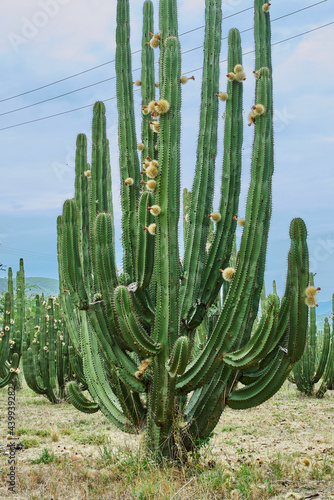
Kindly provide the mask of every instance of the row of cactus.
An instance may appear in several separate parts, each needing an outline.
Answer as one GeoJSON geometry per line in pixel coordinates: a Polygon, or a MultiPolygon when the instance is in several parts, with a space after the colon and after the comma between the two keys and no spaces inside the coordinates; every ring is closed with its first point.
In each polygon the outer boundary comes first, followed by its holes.
{"type": "Polygon", "coordinates": [[[122,220],[123,273],[117,272],[111,182],[111,172],[104,105],[100,101],[94,105],[91,165],[87,160],[87,139],[82,133],[77,138],[76,157],[75,198],[64,202],[63,215],[58,217],[58,256],[61,286],[61,298],[73,344],[82,357],[84,375],[93,401],[88,400],[74,384],[70,384],[68,393],[74,405],[83,411],[101,410],[119,429],[132,433],[145,428],[147,449],[155,457],[179,458],[209,438],[226,405],[238,410],[258,405],[276,393],[304,351],[308,318],[305,291],[308,284],[308,254],[305,223],[298,218],[291,222],[286,290],[281,303],[275,293],[267,296],[261,320],[254,329],[263,284],[268,233],[272,207],[273,143],[273,104],[269,5],[262,0],[255,0],[255,98],[249,118],[255,129],[250,181],[242,236],[234,267],[230,263],[235,238],[240,188],[243,123],[242,111],[244,78],[240,34],[233,28],[228,35],[227,92],[219,90],[219,66],[222,21],[221,0],[206,0],[204,54],[199,131],[195,174],[187,209],[183,260],[179,250],[181,101],[181,85],[188,80],[182,75],[176,0],[159,0],[159,33],[155,33],[153,23],[153,3],[149,0],[144,2],[142,62],[141,85],[142,100],[141,161],[138,156],[131,66],[129,0],[117,0],[116,52],[117,102],[118,109],[122,220]],[[218,211],[212,211],[218,135],[219,100],[226,102],[221,194],[218,211]],[[212,328],[205,327],[210,309],[217,301],[224,279],[229,282],[212,328]],[[154,75],[154,49],[159,51],[159,98],[154,75]],[[208,243],[211,222],[215,229],[208,243]],[[198,335],[203,326],[207,335],[198,335]],[[240,379],[245,386],[236,387],[240,379]]]}
{"type": "Polygon", "coordinates": [[[26,324],[26,334],[22,343],[22,350],[23,372],[28,387],[38,394],[43,395],[53,403],[59,403],[65,398],[65,384],[74,379],[79,381],[83,387],[85,386],[82,368],[75,351],[69,342],[68,331],[64,323],[59,303],[56,297],[49,297],[47,301],[37,295],[35,314],[26,324]]]}
{"type": "Polygon", "coordinates": [[[5,294],[1,333],[0,334],[0,388],[9,384],[17,386],[19,381],[22,335],[23,337],[25,310],[25,281],[23,260],[20,259],[19,270],[16,275],[16,293],[14,293],[13,276],[12,269],[8,268],[8,290],[5,294]]]}

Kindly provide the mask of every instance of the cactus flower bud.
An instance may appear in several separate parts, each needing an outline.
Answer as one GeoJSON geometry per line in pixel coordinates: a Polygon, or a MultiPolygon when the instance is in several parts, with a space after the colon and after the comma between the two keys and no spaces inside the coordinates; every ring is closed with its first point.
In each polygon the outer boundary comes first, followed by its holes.
{"type": "Polygon", "coordinates": [[[305,293],[307,297],[315,297],[317,293],[317,292],[321,290],[319,287],[317,288],[313,286],[310,286],[306,288],[305,293]]]}
{"type": "Polygon", "coordinates": [[[221,219],[221,214],[219,213],[213,213],[207,216],[210,217],[211,217],[212,221],[217,222],[219,222],[221,219]]]}
{"type": "Polygon", "coordinates": [[[126,178],[124,183],[127,187],[128,184],[129,186],[133,185],[134,181],[133,178],[132,178],[128,177],[130,178],[126,178]]]}
{"type": "Polygon", "coordinates": [[[148,230],[148,231],[151,235],[155,235],[156,233],[156,225],[157,224],[153,223],[148,226],[149,227],[144,226],[143,228],[144,230],[148,230]]]}
{"type": "Polygon", "coordinates": [[[147,208],[147,210],[149,210],[152,215],[155,216],[159,215],[161,213],[161,209],[160,206],[156,205],[152,205],[152,206],[147,208]]]}
{"type": "Polygon", "coordinates": [[[246,77],[244,72],[239,72],[235,74],[235,78],[238,82],[242,82],[242,81],[246,80],[246,77]]]}
{"type": "Polygon", "coordinates": [[[270,8],[271,3],[270,5],[270,3],[266,3],[264,4],[263,4],[262,8],[263,12],[268,12],[270,8]]]}
{"type": "Polygon", "coordinates": [[[167,113],[170,107],[170,105],[168,101],[164,99],[160,99],[159,101],[155,102],[155,109],[159,114],[163,114],[167,113]]]}
{"type": "Polygon", "coordinates": [[[254,110],[250,112],[248,116],[248,120],[249,120],[248,126],[250,126],[255,123],[256,114],[255,114],[254,110]]]}
{"type": "Polygon", "coordinates": [[[243,72],[243,66],[240,64],[236,64],[234,68],[234,73],[238,73],[243,72]]]}
{"type": "Polygon", "coordinates": [[[152,165],[150,165],[146,170],[146,175],[152,179],[158,176],[158,170],[156,166],[152,165]]]}
{"type": "Polygon", "coordinates": [[[183,76],[180,78],[180,82],[181,84],[185,84],[189,81],[187,80],[195,80],[195,77],[193,76],[189,77],[183,76]]]}
{"type": "Polygon", "coordinates": [[[88,178],[92,177],[91,176],[91,170],[86,170],[85,172],[84,170],[84,175],[88,178]]]}
{"type": "Polygon", "coordinates": [[[137,81],[133,82],[133,84],[139,87],[140,85],[141,87],[141,81],[139,80],[135,80],[137,81]]]}
{"type": "Polygon", "coordinates": [[[142,108],[142,113],[145,115],[149,114],[149,109],[147,105],[144,105],[142,108]]]}
{"type": "Polygon", "coordinates": [[[151,113],[155,111],[155,109],[156,101],[153,100],[149,102],[148,107],[148,108],[151,113]]]}
{"type": "Polygon", "coordinates": [[[235,269],[231,267],[229,267],[222,270],[220,269],[221,273],[222,271],[223,278],[225,281],[232,282],[233,279],[235,274],[235,269]]]}
{"type": "Polygon", "coordinates": [[[234,81],[236,77],[236,74],[232,72],[231,72],[226,75],[229,81],[234,81]]]}
{"type": "Polygon", "coordinates": [[[147,182],[146,184],[149,191],[154,191],[156,187],[156,181],[152,179],[148,181],[147,182]]]}
{"type": "Polygon", "coordinates": [[[137,148],[139,151],[143,151],[144,149],[144,144],[140,143],[138,145],[137,143],[137,148]]]}
{"type": "Polygon", "coordinates": [[[224,102],[228,100],[228,94],[226,93],[221,92],[217,94],[214,95],[217,97],[222,101],[224,102]]]}
{"type": "Polygon", "coordinates": [[[256,116],[257,115],[262,115],[265,111],[265,109],[263,105],[261,104],[257,104],[252,107],[252,108],[256,116]]]}
{"type": "Polygon", "coordinates": [[[314,306],[318,307],[318,304],[316,302],[316,297],[314,296],[307,296],[305,300],[305,304],[309,307],[316,307],[314,306]]]}

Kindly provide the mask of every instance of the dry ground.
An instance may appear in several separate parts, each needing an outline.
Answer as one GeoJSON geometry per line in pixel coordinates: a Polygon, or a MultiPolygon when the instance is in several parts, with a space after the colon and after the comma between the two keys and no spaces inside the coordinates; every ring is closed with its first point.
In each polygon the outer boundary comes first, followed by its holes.
{"type": "Polygon", "coordinates": [[[16,393],[16,430],[18,441],[24,445],[23,450],[16,453],[16,486],[15,493],[8,492],[7,475],[9,470],[7,444],[7,388],[0,390],[0,498],[57,500],[110,499],[173,499],[218,499],[251,500],[275,498],[315,498],[321,500],[334,499],[334,393],[327,393],[324,399],[307,398],[296,391],[295,387],[288,382],[272,400],[259,407],[244,411],[225,410],[209,444],[202,449],[200,458],[194,459],[191,468],[168,467],[158,468],[141,456],[142,437],[124,434],[116,429],[101,413],[90,415],[80,413],[67,403],[52,405],[45,399],[26,388],[16,393]]]}

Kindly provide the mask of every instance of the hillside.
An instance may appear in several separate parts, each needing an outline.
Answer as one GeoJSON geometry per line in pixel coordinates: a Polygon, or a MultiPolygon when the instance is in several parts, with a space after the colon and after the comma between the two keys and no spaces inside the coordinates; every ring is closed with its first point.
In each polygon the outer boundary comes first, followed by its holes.
{"type": "MultiPolygon", "coordinates": [[[[27,295],[34,294],[41,294],[43,291],[45,296],[54,295],[58,295],[59,291],[59,284],[58,280],[50,278],[38,277],[25,277],[26,285],[31,285],[27,290],[27,295]]],[[[7,278],[0,278],[0,293],[7,290],[7,278]]],[[[14,280],[14,288],[15,286],[15,278],[14,280]]]]}

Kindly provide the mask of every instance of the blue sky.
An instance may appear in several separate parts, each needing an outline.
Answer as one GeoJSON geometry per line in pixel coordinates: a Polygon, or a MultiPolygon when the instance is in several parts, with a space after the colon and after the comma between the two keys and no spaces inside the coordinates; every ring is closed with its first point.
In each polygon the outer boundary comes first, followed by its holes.
{"type": "MultiPolygon", "coordinates": [[[[333,215],[334,172],[332,163],[334,140],[333,114],[334,104],[333,84],[334,78],[334,24],[281,43],[276,43],[334,21],[333,2],[272,0],[271,19],[287,16],[272,22],[275,126],[275,172],[273,182],[273,206],[266,272],[267,286],[276,278],[279,293],[283,293],[289,244],[288,231],[292,217],[302,217],[307,223],[311,270],[317,273],[316,282],[322,289],[318,301],[329,301],[334,290],[334,238],[333,215]],[[314,4],[319,4],[294,14],[288,14],[314,4]]],[[[0,129],[115,97],[114,63],[105,64],[99,68],[13,99],[8,98],[81,72],[114,59],[115,47],[115,1],[59,0],[2,0],[0,55],[1,60],[0,129]],[[107,82],[16,112],[11,111],[110,78],[107,82]]],[[[92,108],[88,107],[79,111],[0,131],[2,193],[0,199],[0,262],[17,270],[19,257],[24,257],[26,276],[41,276],[57,278],[56,241],[56,217],[61,213],[63,202],[74,195],[74,148],[77,134],[83,132],[90,136],[92,108]]],[[[197,79],[183,87],[182,129],[182,185],[191,188],[195,159],[198,124],[201,71],[193,71],[202,66],[202,48],[183,54],[182,72],[197,79]]],[[[242,35],[243,52],[253,51],[253,17],[251,0],[223,0],[223,35],[221,61],[226,60],[228,30],[234,26],[245,31],[242,35]]],[[[244,83],[244,114],[245,118],[242,189],[239,216],[243,215],[248,186],[253,128],[247,126],[247,115],[254,102],[254,53],[249,53],[243,59],[247,79],[244,83]]],[[[111,147],[114,202],[118,260],[121,265],[120,241],[120,224],[116,103],[114,99],[106,102],[108,135],[111,147]]],[[[179,34],[204,25],[204,0],[184,0],[179,2],[179,34]]],[[[140,49],[142,1],[131,1],[131,46],[133,51],[140,49]]],[[[180,37],[182,52],[203,45],[203,27],[180,37]]],[[[223,118],[220,118],[220,138],[216,169],[216,190],[214,206],[218,208],[222,157],[223,118]]],[[[137,137],[140,141],[140,92],[135,92],[135,100],[138,117],[137,137]]],[[[226,62],[221,62],[221,91],[226,88],[226,62]]],[[[140,53],[133,55],[133,69],[140,68],[140,53]]],[[[224,112],[223,102],[220,108],[220,117],[224,112]]],[[[159,1],[154,1],[156,15],[159,1]]],[[[141,74],[135,71],[134,80],[141,74]]]]}

